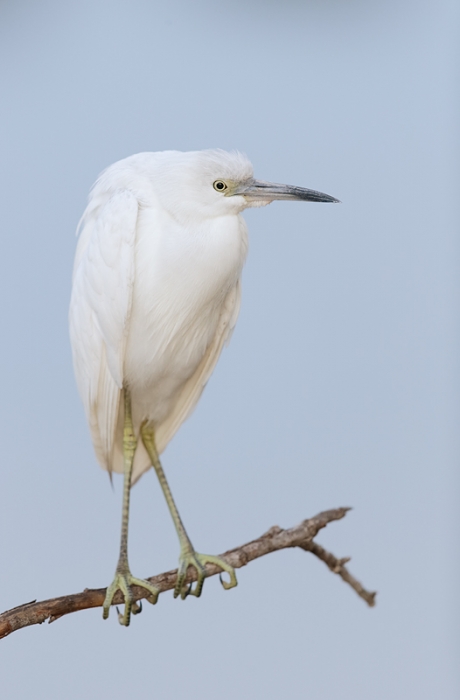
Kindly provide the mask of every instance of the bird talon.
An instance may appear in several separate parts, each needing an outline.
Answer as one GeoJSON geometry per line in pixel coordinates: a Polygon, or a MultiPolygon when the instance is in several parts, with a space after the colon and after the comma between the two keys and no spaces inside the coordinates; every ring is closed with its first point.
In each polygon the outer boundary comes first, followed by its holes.
{"type": "Polygon", "coordinates": [[[129,615],[128,618],[128,622],[127,625],[125,619],[126,611],[126,605],[125,607],[125,611],[122,615],[122,613],[120,613],[118,606],[116,607],[117,613],[118,621],[120,625],[124,626],[128,626],[129,624],[129,615]]]}
{"type": "Polygon", "coordinates": [[[133,577],[128,568],[127,572],[120,573],[118,570],[112,583],[107,589],[106,596],[103,605],[103,620],[109,617],[110,606],[117,591],[120,590],[123,595],[125,607],[123,615],[119,610],[118,605],[116,607],[119,623],[124,626],[129,626],[131,614],[139,614],[142,610],[142,602],[133,601],[131,585],[139,586],[145,589],[149,592],[147,598],[152,604],[156,603],[159,592],[154,586],[147,581],[133,577]]]}
{"type": "Polygon", "coordinates": [[[131,611],[133,615],[136,615],[141,613],[142,611],[142,602],[140,599],[139,601],[135,601],[132,606],[132,610],[131,611]]]}
{"type": "Polygon", "coordinates": [[[223,588],[227,590],[237,585],[237,581],[234,569],[221,558],[210,555],[201,554],[194,551],[181,555],[179,568],[174,593],[175,598],[180,596],[183,601],[190,595],[197,597],[201,596],[205,578],[207,577],[206,564],[208,563],[217,565],[225,572],[229,574],[230,579],[228,582],[223,579],[221,573],[219,576],[223,588]],[[189,566],[192,566],[197,571],[197,579],[194,587],[193,582],[188,585],[184,585],[186,575],[189,566]]]}
{"type": "Polygon", "coordinates": [[[229,575],[230,580],[226,581],[223,577],[222,573],[219,574],[219,578],[222,586],[225,590],[229,590],[237,585],[237,579],[233,567],[229,567],[223,570],[229,575]]]}
{"type": "Polygon", "coordinates": [[[181,590],[181,599],[184,600],[190,595],[192,591],[193,584],[191,581],[188,585],[184,585],[181,590]]]}
{"type": "Polygon", "coordinates": [[[202,576],[199,575],[195,585],[195,587],[193,587],[193,583],[190,584],[189,590],[186,595],[192,595],[196,597],[200,597],[202,592],[202,590],[204,583],[204,575],[202,576]]]}

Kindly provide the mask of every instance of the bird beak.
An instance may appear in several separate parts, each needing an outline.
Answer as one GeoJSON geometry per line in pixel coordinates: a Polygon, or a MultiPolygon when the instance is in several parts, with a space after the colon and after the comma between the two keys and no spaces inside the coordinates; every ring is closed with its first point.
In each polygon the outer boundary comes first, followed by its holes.
{"type": "Polygon", "coordinates": [[[244,196],[248,201],[269,203],[274,200],[295,200],[321,202],[337,203],[340,201],[326,194],[316,191],[300,187],[273,183],[253,179],[239,184],[228,194],[244,196]]]}

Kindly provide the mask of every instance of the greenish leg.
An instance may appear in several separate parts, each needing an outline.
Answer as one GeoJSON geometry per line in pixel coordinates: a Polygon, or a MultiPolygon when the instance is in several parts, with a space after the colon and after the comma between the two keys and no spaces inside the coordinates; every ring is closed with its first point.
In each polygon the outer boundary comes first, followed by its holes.
{"type": "Polygon", "coordinates": [[[134,457],[137,443],[132,424],[131,401],[128,390],[124,388],[124,426],[123,439],[124,473],[121,537],[119,558],[113,582],[107,589],[106,595],[103,605],[103,618],[107,620],[112,601],[118,589],[123,593],[125,607],[123,615],[119,614],[119,623],[125,626],[129,626],[131,613],[136,614],[142,611],[141,605],[133,601],[130,585],[135,585],[145,588],[150,594],[147,599],[152,603],[156,603],[159,593],[157,589],[147,581],[133,577],[130,571],[127,551],[131,480],[134,457]]]}
{"type": "Polygon", "coordinates": [[[206,574],[205,563],[213,563],[229,574],[230,581],[226,582],[221,578],[221,582],[224,588],[228,589],[238,585],[234,569],[224,559],[214,556],[202,554],[195,551],[186,531],[171,492],[157,452],[153,428],[145,421],[141,426],[140,432],[143,443],[151,460],[161,486],[179,538],[180,545],[179,568],[173,597],[181,596],[184,600],[190,593],[198,598],[201,594],[206,574]],[[194,588],[185,584],[187,572],[189,566],[195,567],[197,574],[197,581],[194,588]]]}

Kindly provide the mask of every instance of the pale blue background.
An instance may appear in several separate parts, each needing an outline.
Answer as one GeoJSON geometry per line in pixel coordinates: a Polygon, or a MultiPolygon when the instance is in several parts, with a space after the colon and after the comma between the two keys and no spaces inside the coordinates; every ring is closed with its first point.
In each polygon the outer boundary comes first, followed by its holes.
{"type": "MultiPolygon", "coordinates": [[[[73,378],[66,325],[75,228],[92,182],[103,167],[136,151],[164,149],[239,148],[253,160],[257,177],[324,190],[344,201],[340,206],[281,203],[248,214],[250,244],[240,321],[197,410],[164,454],[164,464],[191,537],[199,550],[218,553],[260,534],[275,523],[288,527],[319,510],[346,504],[356,507],[344,522],[331,525],[318,539],[339,556],[352,555],[351,569],[368,587],[379,589],[378,606],[372,611],[311,555],[293,550],[270,556],[239,572],[239,588],[225,593],[216,579],[207,582],[201,600],[174,601],[168,593],[123,630],[113,616],[103,624],[100,610],[81,613],[45,626],[20,631],[0,643],[0,684],[3,698],[45,700],[146,698],[234,699],[453,700],[458,697],[459,552],[458,529],[458,245],[455,237],[458,220],[458,4],[452,0],[391,2],[333,1],[166,2],[81,0],[77,2],[5,0],[0,4],[1,140],[1,425],[0,608],[110,583],[116,563],[120,513],[120,479],[113,494],[106,475],[97,468],[73,378]]],[[[130,549],[132,570],[141,577],[175,566],[178,552],[175,534],[152,472],[134,489],[130,549]]]]}

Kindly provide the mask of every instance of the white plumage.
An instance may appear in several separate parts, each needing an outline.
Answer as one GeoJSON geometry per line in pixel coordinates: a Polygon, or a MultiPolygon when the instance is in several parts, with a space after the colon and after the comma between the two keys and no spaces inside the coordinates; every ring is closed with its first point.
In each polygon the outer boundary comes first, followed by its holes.
{"type": "MultiPolygon", "coordinates": [[[[150,420],[155,428],[157,448],[160,453],[193,409],[236,322],[240,303],[240,277],[247,250],[246,224],[239,213],[248,204],[242,196],[224,197],[212,188],[217,177],[235,182],[252,178],[252,166],[242,154],[219,151],[192,153],[168,152],[138,154],[110,166],[96,182],[80,224],[81,231],[76,254],[70,312],[70,328],[76,378],[89,423],[96,455],[101,466],[109,471],[123,472],[122,432],[123,422],[122,388],[126,383],[131,392],[135,433],[144,419],[150,420]]],[[[152,465],[141,441],[134,457],[133,483],[152,465]]]]}

